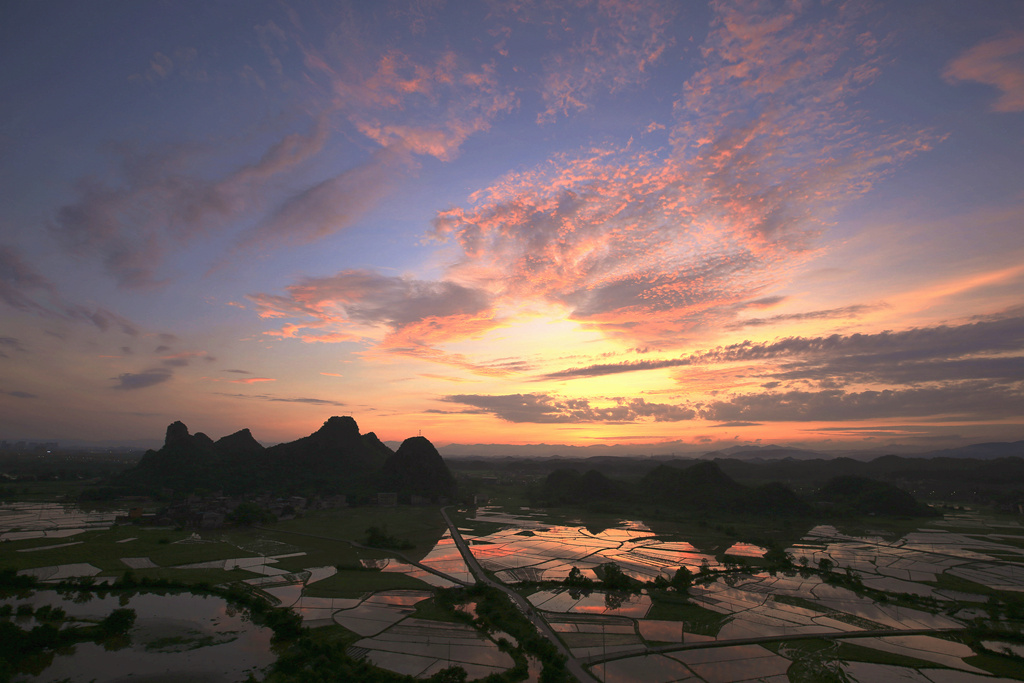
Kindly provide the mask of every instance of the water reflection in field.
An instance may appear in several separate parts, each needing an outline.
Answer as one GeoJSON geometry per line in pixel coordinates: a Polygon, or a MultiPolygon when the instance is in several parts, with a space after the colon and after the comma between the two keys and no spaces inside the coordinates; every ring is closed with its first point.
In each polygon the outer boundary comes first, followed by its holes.
{"type": "Polygon", "coordinates": [[[91,530],[107,528],[113,524],[117,516],[126,513],[122,510],[87,511],[75,506],[52,503],[11,503],[0,506],[0,542],[41,538],[65,538],[91,530]]]}
{"type": "MultiPolygon", "coordinates": [[[[727,574],[691,589],[690,602],[677,618],[663,604],[652,614],[650,596],[607,596],[600,590],[586,594],[551,589],[533,594],[529,600],[545,615],[576,656],[637,655],[593,669],[608,681],[648,681],[703,677],[716,681],[753,672],[770,680],[784,680],[789,659],[760,650],[734,650],[738,661],[702,659],[697,654],[640,655],[650,642],[691,643],[697,638],[719,639],[837,633],[872,628],[951,628],[973,618],[959,602],[985,602],[986,596],[935,588],[934,583],[943,573],[1005,590],[1024,590],[1024,530],[1012,524],[986,530],[979,518],[963,515],[898,538],[850,535],[822,524],[788,550],[797,561],[797,569],[788,573],[727,574]],[[798,572],[802,557],[814,569],[826,558],[842,576],[848,569],[870,588],[937,599],[941,607],[913,609],[903,604],[876,602],[839,585],[830,585],[815,571],[798,572]],[[681,619],[702,619],[699,607],[714,614],[712,629],[698,629],[681,619]],[[695,636],[687,628],[712,635],[695,636]]],[[[725,568],[686,541],[663,542],[642,522],[630,519],[603,530],[588,529],[584,523],[548,524],[537,510],[508,514],[494,508],[482,508],[466,525],[465,536],[479,562],[509,584],[530,580],[563,580],[574,566],[594,580],[598,566],[613,561],[627,574],[644,581],[671,576],[680,565],[696,571],[704,560],[713,571],[725,568]]],[[[481,676],[507,667],[480,636],[444,625],[416,622],[413,605],[430,593],[395,591],[349,599],[303,597],[304,586],[337,573],[335,567],[315,567],[293,573],[274,567],[277,556],[246,551],[252,556],[189,565],[252,572],[249,580],[303,616],[306,625],[342,624],[365,639],[357,650],[386,669],[427,675],[456,660],[447,650],[475,655],[461,661],[481,676]]],[[[860,646],[930,661],[938,669],[889,671],[896,676],[923,676],[922,680],[975,680],[976,671],[962,661],[970,653],[934,637],[858,639],[860,646]]],[[[92,517],[58,506],[32,506],[0,517],[2,523],[34,524],[39,528],[0,526],[5,533],[75,534],[91,525],[109,525],[113,513],[92,517]]],[[[447,533],[421,563],[460,580],[473,579],[447,533]]],[[[378,569],[407,573],[437,586],[455,585],[451,581],[393,558],[379,561],[378,569]]],[[[38,568],[47,578],[98,571],[94,566],[38,568]]],[[[765,549],[738,542],[724,554],[757,558],[765,549]]],[[[149,558],[131,556],[120,561],[143,570],[149,558]]],[[[859,668],[846,671],[850,679],[869,675],[859,668]]],[[[190,680],[201,680],[208,674],[197,670],[190,680]]],[[[25,545],[61,545],[32,540],[25,545]]]]}
{"type": "Polygon", "coordinates": [[[111,681],[117,683],[125,681],[143,682],[149,680],[182,680],[225,683],[244,679],[249,672],[257,674],[277,658],[270,646],[271,630],[252,624],[246,613],[215,597],[186,594],[137,594],[125,600],[125,596],[95,597],[83,602],[67,601],[54,591],[40,591],[30,597],[16,600],[17,604],[30,603],[36,609],[45,605],[60,607],[72,618],[99,620],[116,608],[127,607],[136,611],[137,619],[130,633],[130,645],[114,651],[93,643],[79,643],[68,651],[61,651],[54,655],[51,664],[37,677],[26,680],[111,681]]]}
{"type": "Polygon", "coordinates": [[[475,579],[467,566],[454,542],[449,531],[445,531],[441,539],[436,543],[434,548],[419,562],[424,565],[467,583],[474,583],[475,579]]]}
{"type": "Polygon", "coordinates": [[[361,560],[362,564],[369,568],[376,568],[384,572],[401,573],[417,579],[429,585],[441,588],[454,587],[457,583],[412,564],[392,558],[370,560],[361,560]]]}
{"type": "Polygon", "coordinates": [[[539,609],[548,612],[611,615],[641,618],[650,610],[651,601],[648,595],[619,594],[608,594],[603,591],[597,591],[581,593],[564,589],[540,591],[528,596],[529,601],[539,609]]]}
{"type": "Polygon", "coordinates": [[[768,549],[749,543],[737,542],[725,551],[726,555],[738,557],[742,557],[763,558],[768,549]]]}
{"type": "MultiPolygon", "coordinates": [[[[948,528],[929,528],[897,538],[875,534],[852,536],[822,524],[788,550],[798,567],[787,573],[722,573],[713,581],[691,588],[689,604],[723,616],[715,640],[840,633],[870,629],[959,629],[965,624],[958,617],[964,609],[948,609],[953,601],[978,602],[983,596],[934,588],[941,573],[966,578],[991,587],[1024,591],[1023,551],[1024,529],[1012,524],[986,534],[980,519],[949,520],[948,528]],[[886,592],[938,600],[938,608],[875,601],[844,586],[830,583],[817,571],[798,571],[801,561],[812,568],[832,566],[844,581],[847,570],[867,587],[886,592]]],[[[661,543],[644,524],[633,521],[597,532],[580,526],[547,524],[535,514],[522,516],[484,508],[469,522],[496,522],[505,528],[471,538],[472,553],[506,582],[563,579],[574,565],[594,579],[593,569],[606,562],[616,562],[627,573],[642,580],[668,575],[677,566],[699,567],[704,556],[688,543],[661,543]]],[[[529,596],[577,657],[602,658],[611,654],[628,655],[647,642],[695,642],[684,621],[645,620],[650,604],[643,595],[609,607],[602,592],[585,594],[548,589],[529,596]],[[626,627],[612,618],[636,625],[626,627]]],[[[593,673],[606,681],[747,680],[786,681],[791,659],[754,646],[641,655],[594,666],[593,673]]],[[[974,680],[981,671],[963,661],[973,653],[965,646],[929,635],[858,639],[859,646],[928,662],[936,669],[902,669],[889,674],[915,676],[930,681],[974,680]]],[[[727,556],[760,558],[765,548],[738,542],[723,553],[727,556]]],[[[701,619],[700,612],[682,612],[680,619],[701,619]]],[[[708,557],[710,569],[725,569],[708,557]]]]}
{"type": "Polygon", "coordinates": [[[496,572],[498,578],[507,583],[526,581],[563,580],[574,566],[594,579],[593,569],[605,563],[614,562],[628,575],[643,581],[652,581],[658,576],[670,578],[679,567],[686,566],[695,571],[706,561],[712,568],[719,566],[713,556],[700,553],[689,542],[665,542],[656,538],[651,530],[641,522],[625,519],[615,527],[593,532],[582,526],[543,525],[533,516],[512,515],[493,508],[480,508],[472,521],[506,524],[505,528],[490,534],[471,537],[470,548],[475,558],[487,569],[496,572]]]}

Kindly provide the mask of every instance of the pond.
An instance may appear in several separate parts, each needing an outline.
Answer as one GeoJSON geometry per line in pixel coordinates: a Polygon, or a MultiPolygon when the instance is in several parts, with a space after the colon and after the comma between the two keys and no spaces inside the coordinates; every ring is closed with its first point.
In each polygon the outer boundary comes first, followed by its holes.
{"type": "MultiPolygon", "coordinates": [[[[116,609],[125,607],[135,610],[137,617],[126,642],[117,645],[83,642],[53,655],[49,665],[35,676],[23,676],[14,680],[29,681],[108,681],[114,683],[151,683],[186,680],[204,683],[225,683],[244,680],[250,672],[257,675],[277,659],[271,647],[272,630],[252,624],[246,611],[236,608],[219,598],[189,594],[159,594],[153,593],[100,597],[82,594],[90,598],[82,602],[66,599],[54,591],[38,591],[28,597],[8,598],[0,602],[15,605],[31,604],[34,610],[47,605],[61,608],[73,619],[100,620],[116,609]]],[[[32,617],[14,617],[21,629],[30,629],[36,625],[32,617]]]]}

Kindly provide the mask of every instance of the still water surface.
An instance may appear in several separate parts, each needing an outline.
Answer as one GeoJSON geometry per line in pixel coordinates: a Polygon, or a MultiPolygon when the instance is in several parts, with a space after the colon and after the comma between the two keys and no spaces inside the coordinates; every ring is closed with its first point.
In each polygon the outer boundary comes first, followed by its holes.
{"type": "MultiPolygon", "coordinates": [[[[78,619],[101,619],[117,608],[126,607],[136,610],[136,624],[129,633],[130,641],[124,648],[111,650],[102,644],[78,643],[69,651],[54,655],[52,664],[35,677],[27,676],[15,680],[28,681],[108,681],[112,683],[159,683],[188,680],[203,683],[226,683],[244,680],[249,672],[258,673],[277,659],[271,647],[272,630],[252,624],[246,612],[230,605],[220,598],[187,594],[137,594],[125,600],[123,596],[95,597],[81,603],[64,599],[54,591],[40,591],[27,598],[14,598],[2,601],[17,605],[28,603],[35,609],[47,605],[62,607],[70,617],[78,619]]],[[[28,620],[19,626],[30,629],[35,622],[28,620]]]]}

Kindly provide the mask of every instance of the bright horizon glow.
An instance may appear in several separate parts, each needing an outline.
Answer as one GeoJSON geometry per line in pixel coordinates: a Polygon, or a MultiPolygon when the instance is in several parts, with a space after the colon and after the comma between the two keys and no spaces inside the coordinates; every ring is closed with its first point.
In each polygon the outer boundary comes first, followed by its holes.
{"type": "Polygon", "coordinates": [[[60,0],[11,6],[0,29],[0,183],[0,439],[156,443],[173,420],[217,438],[247,427],[267,445],[306,436],[332,415],[353,415],[362,430],[396,442],[421,431],[436,444],[630,444],[651,453],[773,443],[816,448],[932,448],[1024,438],[1024,8],[1019,2],[896,4],[716,0],[703,4],[653,0],[445,3],[269,3],[88,6],[60,0]]]}

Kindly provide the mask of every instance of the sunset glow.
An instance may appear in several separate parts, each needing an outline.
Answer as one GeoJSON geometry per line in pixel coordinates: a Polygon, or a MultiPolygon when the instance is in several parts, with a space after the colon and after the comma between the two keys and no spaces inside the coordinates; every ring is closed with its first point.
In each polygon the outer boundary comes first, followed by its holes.
{"type": "Polygon", "coordinates": [[[929,3],[581,0],[580,2],[13,3],[0,22],[0,179],[0,439],[157,442],[175,419],[217,438],[248,426],[265,445],[308,435],[331,415],[348,415],[386,441],[423,433],[436,444],[637,444],[637,453],[705,449],[744,443],[777,443],[835,449],[861,446],[933,448],[1024,437],[1024,5],[1015,1],[929,3]]]}

